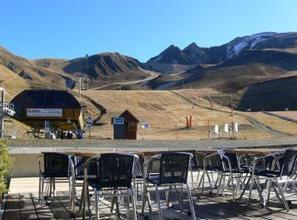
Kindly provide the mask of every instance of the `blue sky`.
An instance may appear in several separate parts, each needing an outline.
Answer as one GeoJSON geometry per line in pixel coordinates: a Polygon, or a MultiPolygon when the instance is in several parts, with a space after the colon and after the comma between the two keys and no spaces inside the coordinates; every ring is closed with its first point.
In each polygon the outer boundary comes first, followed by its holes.
{"type": "Polygon", "coordinates": [[[60,58],[72,58],[108,51],[117,51],[123,54],[135,57],[141,61],[145,61],[160,52],[171,44],[177,45],[182,48],[193,42],[205,47],[219,45],[227,42],[238,36],[268,31],[282,32],[297,31],[297,0],[292,0],[0,0],[0,45],[17,54],[29,58],[55,57],[60,58]]]}

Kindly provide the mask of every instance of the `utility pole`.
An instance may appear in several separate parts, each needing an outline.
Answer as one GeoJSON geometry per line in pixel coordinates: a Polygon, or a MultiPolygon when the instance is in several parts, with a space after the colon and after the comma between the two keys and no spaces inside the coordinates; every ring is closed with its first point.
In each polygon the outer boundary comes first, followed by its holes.
{"type": "Polygon", "coordinates": [[[78,86],[79,98],[81,98],[81,77],[79,77],[78,82],[78,86]]]}
{"type": "Polygon", "coordinates": [[[231,116],[235,115],[233,114],[234,112],[233,99],[233,95],[231,93],[231,116]]]}
{"type": "Polygon", "coordinates": [[[4,130],[4,106],[5,96],[5,92],[4,88],[0,87],[0,136],[1,140],[3,138],[4,130]]]}

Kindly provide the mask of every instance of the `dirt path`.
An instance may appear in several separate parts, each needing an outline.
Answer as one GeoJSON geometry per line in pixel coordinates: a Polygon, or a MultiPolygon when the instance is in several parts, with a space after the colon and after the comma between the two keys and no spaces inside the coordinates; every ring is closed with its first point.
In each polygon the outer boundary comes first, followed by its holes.
{"type": "Polygon", "coordinates": [[[293,118],[288,117],[279,115],[271,112],[264,111],[261,113],[274,117],[276,117],[283,120],[291,122],[297,123],[297,120],[293,118]]]}
{"type": "MultiPolygon", "coordinates": [[[[259,121],[254,118],[243,113],[235,112],[233,113],[236,115],[241,116],[245,118],[248,121],[255,127],[262,130],[267,132],[274,136],[292,136],[291,134],[277,130],[259,121]]],[[[201,105],[197,104],[196,102],[181,94],[175,91],[170,90],[171,93],[181,98],[190,104],[196,106],[210,110],[225,113],[229,113],[229,111],[215,109],[201,105]]]]}
{"type": "Polygon", "coordinates": [[[155,72],[150,71],[146,71],[150,76],[144,79],[128,81],[124,82],[118,82],[112,83],[97,87],[92,88],[92,90],[101,90],[107,88],[111,86],[125,86],[139,84],[144,84],[149,82],[159,77],[160,74],[155,72]]]}

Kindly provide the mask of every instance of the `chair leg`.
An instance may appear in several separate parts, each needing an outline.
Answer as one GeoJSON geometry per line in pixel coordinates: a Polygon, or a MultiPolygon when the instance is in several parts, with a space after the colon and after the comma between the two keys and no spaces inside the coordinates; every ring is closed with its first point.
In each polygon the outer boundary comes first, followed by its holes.
{"type": "Polygon", "coordinates": [[[172,189],[172,185],[171,184],[169,190],[165,192],[166,194],[166,203],[167,207],[169,207],[170,197],[170,193],[172,189]]]}
{"type": "Polygon", "coordinates": [[[98,192],[95,188],[94,190],[95,202],[95,209],[96,219],[99,220],[100,217],[99,212],[99,201],[98,192]]]}
{"type": "Polygon", "coordinates": [[[159,190],[157,185],[155,185],[156,197],[157,202],[159,211],[159,220],[163,220],[163,215],[161,207],[160,199],[160,195],[159,190]]]}
{"type": "Polygon", "coordinates": [[[198,190],[199,184],[200,171],[198,169],[197,173],[196,182],[196,187],[198,190]]]}
{"type": "Polygon", "coordinates": [[[264,200],[264,205],[263,203],[264,207],[268,207],[267,206],[269,202],[271,189],[272,184],[272,180],[270,178],[267,183],[267,197],[265,202],[264,200]]]}
{"type": "Polygon", "coordinates": [[[202,192],[200,193],[204,194],[205,180],[206,170],[204,170],[202,174],[202,175],[199,185],[199,187],[201,182],[202,185],[202,192]]]}
{"type": "Polygon", "coordinates": [[[191,177],[191,184],[192,190],[193,190],[195,186],[194,183],[193,171],[192,170],[190,171],[191,177]]]}
{"type": "MultiPolygon", "coordinates": [[[[206,173],[210,186],[212,192],[213,188],[212,182],[210,178],[209,174],[206,170],[206,173]]],[[[212,178],[213,180],[213,174],[211,171],[212,178]]]]}
{"type": "Polygon", "coordinates": [[[262,195],[263,189],[261,187],[259,177],[257,177],[256,182],[256,184],[259,196],[260,200],[260,204],[261,202],[263,205],[264,201],[263,194],[262,195]]]}
{"type": "Polygon", "coordinates": [[[74,214],[76,212],[75,208],[76,200],[76,190],[75,183],[76,185],[75,180],[72,185],[72,209],[74,214]]]}
{"type": "Polygon", "coordinates": [[[192,197],[190,189],[187,183],[186,185],[189,198],[189,202],[190,206],[192,219],[195,220],[196,219],[195,210],[192,197]]]}
{"type": "Polygon", "coordinates": [[[136,220],[137,220],[137,203],[136,205],[137,197],[137,193],[136,195],[135,191],[133,187],[131,190],[132,195],[133,209],[133,219],[136,220]]]}
{"type": "Polygon", "coordinates": [[[43,205],[44,201],[44,179],[42,176],[41,181],[41,207],[43,205]]]}
{"type": "Polygon", "coordinates": [[[232,187],[232,194],[233,202],[235,202],[235,194],[234,183],[234,179],[233,174],[231,171],[230,175],[232,187]]]}
{"type": "Polygon", "coordinates": [[[249,194],[247,204],[249,206],[251,195],[253,188],[254,182],[255,180],[253,175],[250,180],[249,194]]]}
{"type": "Polygon", "coordinates": [[[179,198],[180,207],[180,211],[182,214],[183,208],[183,184],[181,184],[181,190],[179,198]]]}
{"type": "Polygon", "coordinates": [[[72,210],[72,179],[70,176],[68,184],[69,200],[69,206],[72,210]]]}
{"type": "Polygon", "coordinates": [[[38,197],[38,201],[40,204],[41,198],[41,174],[39,177],[39,186],[38,197]]]}
{"type": "Polygon", "coordinates": [[[142,208],[142,214],[144,214],[144,210],[146,203],[147,202],[148,202],[149,210],[150,214],[152,211],[150,196],[148,189],[147,189],[148,187],[146,182],[144,182],[143,187],[143,193],[142,208]]]}
{"type": "Polygon", "coordinates": [[[217,197],[219,195],[220,191],[222,185],[223,173],[219,173],[219,177],[218,175],[219,180],[219,184],[217,188],[217,197]]]}
{"type": "MultiPolygon", "coordinates": [[[[204,170],[203,170],[198,184],[197,187],[198,190],[199,188],[202,184],[203,178],[204,180],[205,172],[204,170]]],[[[198,179],[197,178],[197,180],[198,180],[198,179]]]]}
{"type": "Polygon", "coordinates": [[[277,179],[275,183],[276,183],[276,184],[279,189],[283,203],[287,211],[289,211],[289,208],[286,200],[285,199],[283,190],[280,185],[277,181],[277,179]]]}
{"type": "Polygon", "coordinates": [[[55,198],[56,194],[56,182],[54,177],[53,179],[53,198],[55,198]]]}

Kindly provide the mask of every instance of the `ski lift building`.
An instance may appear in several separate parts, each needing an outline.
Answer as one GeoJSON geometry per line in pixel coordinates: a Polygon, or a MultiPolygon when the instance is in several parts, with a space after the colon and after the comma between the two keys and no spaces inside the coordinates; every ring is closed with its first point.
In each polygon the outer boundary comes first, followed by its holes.
{"type": "Polygon", "coordinates": [[[49,121],[54,127],[63,129],[64,130],[69,130],[78,128],[81,129],[83,128],[82,108],[79,102],[73,95],[68,92],[64,90],[25,90],[12,99],[11,104],[15,105],[14,106],[15,114],[15,119],[36,128],[40,128],[44,127],[44,122],[49,121]]]}

